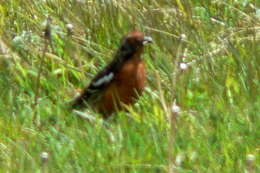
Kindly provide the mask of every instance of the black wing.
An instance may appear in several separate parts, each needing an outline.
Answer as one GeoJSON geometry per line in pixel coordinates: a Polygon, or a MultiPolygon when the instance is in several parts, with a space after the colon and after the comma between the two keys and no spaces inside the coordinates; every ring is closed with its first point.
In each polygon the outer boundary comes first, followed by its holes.
{"type": "Polygon", "coordinates": [[[134,53],[133,49],[125,44],[123,44],[117,52],[114,59],[109,65],[96,75],[96,77],[90,82],[89,86],[84,89],[82,93],[71,102],[72,108],[78,108],[82,107],[91,100],[95,100],[99,97],[103,90],[109,86],[111,82],[115,79],[115,77],[122,66],[123,63],[131,57],[134,53]]]}

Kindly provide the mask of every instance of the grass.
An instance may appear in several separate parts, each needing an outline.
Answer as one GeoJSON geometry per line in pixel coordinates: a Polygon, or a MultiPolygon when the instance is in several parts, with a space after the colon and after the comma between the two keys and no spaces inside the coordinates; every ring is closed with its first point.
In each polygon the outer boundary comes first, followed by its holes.
{"type": "MultiPolygon", "coordinates": [[[[259,172],[260,102],[259,94],[260,90],[260,2],[252,0],[222,1],[218,0],[212,1],[179,0],[171,1],[164,0],[156,1],[125,1],[57,0],[27,1],[11,0],[1,2],[0,7],[0,126],[0,172],[237,172],[259,172]],[[111,120],[104,122],[100,119],[94,122],[85,121],[71,112],[66,111],[64,104],[73,97],[76,88],[81,88],[88,84],[92,77],[111,60],[122,36],[133,29],[139,30],[153,37],[155,43],[147,47],[144,54],[149,78],[145,92],[137,104],[129,108],[129,113],[121,112],[115,114],[111,120]],[[51,37],[45,52],[44,28],[48,17],[51,18],[51,37]],[[181,108],[180,112],[172,113],[171,109],[175,103],[181,108]],[[179,63],[187,63],[188,69],[180,69],[179,63]],[[40,158],[44,152],[48,152],[48,158],[40,158]],[[38,124],[34,124],[34,114],[38,119],[38,124]]],[[[90,114],[96,116],[95,111],[90,114]]]]}

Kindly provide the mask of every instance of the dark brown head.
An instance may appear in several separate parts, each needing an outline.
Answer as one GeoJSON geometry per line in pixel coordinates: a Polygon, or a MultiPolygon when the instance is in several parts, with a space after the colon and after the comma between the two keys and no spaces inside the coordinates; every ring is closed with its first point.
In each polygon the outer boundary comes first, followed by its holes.
{"type": "Polygon", "coordinates": [[[136,31],[132,31],[134,32],[131,32],[122,39],[121,45],[119,49],[119,50],[121,53],[121,57],[124,57],[124,59],[127,59],[131,57],[136,53],[140,52],[141,53],[145,44],[153,42],[152,38],[144,35],[143,33],[136,31]]]}
{"type": "Polygon", "coordinates": [[[138,47],[142,47],[144,44],[153,42],[152,38],[147,36],[144,36],[144,34],[140,32],[136,31],[132,31],[134,32],[131,32],[126,36],[123,38],[123,40],[122,44],[128,44],[129,46],[138,47]]]}

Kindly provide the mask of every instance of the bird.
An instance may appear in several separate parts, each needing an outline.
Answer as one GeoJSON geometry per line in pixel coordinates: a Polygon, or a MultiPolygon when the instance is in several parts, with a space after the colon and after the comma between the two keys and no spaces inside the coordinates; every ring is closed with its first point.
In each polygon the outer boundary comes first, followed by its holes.
{"type": "Polygon", "coordinates": [[[142,93],[145,87],[146,83],[146,75],[145,64],[143,58],[141,57],[143,53],[145,44],[154,42],[150,36],[145,36],[142,32],[138,31],[131,31],[125,36],[121,40],[121,44],[116,52],[112,61],[92,79],[88,86],[84,88],[80,94],[73,99],[70,103],[72,109],[80,109],[89,106],[99,113],[101,113],[104,119],[110,117],[113,113],[118,111],[125,110],[125,105],[132,105],[137,102],[138,98],[142,93]]]}

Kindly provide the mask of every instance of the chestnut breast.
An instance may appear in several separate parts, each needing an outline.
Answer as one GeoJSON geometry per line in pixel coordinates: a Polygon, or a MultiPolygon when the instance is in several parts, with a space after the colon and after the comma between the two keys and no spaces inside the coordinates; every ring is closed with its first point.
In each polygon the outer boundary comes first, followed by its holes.
{"type": "Polygon", "coordinates": [[[111,113],[117,110],[121,110],[123,108],[121,104],[120,103],[127,105],[133,104],[137,101],[137,97],[141,94],[145,86],[146,78],[145,65],[143,61],[140,57],[141,56],[137,56],[133,57],[129,60],[125,62],[120,70],[116,76],[113,83],[107,88],[103,95],[102,100],[102,104],[98,106],[100,111],[104,113],[104,107],[106,112],[107,113],[111,113]]]}
{"type": "Polygon", "coordinates": [[[126,103],[124,104],[129,104],[133,103],[136,97],[141,94],[145,86],[146,78],[145,65],[143,60],[139,57],[134,57],[134,58],[126,62],[117,76],[115,80],[115,85],[119,86],[118,87],[117,91],[121,102],[126,103]]]}

